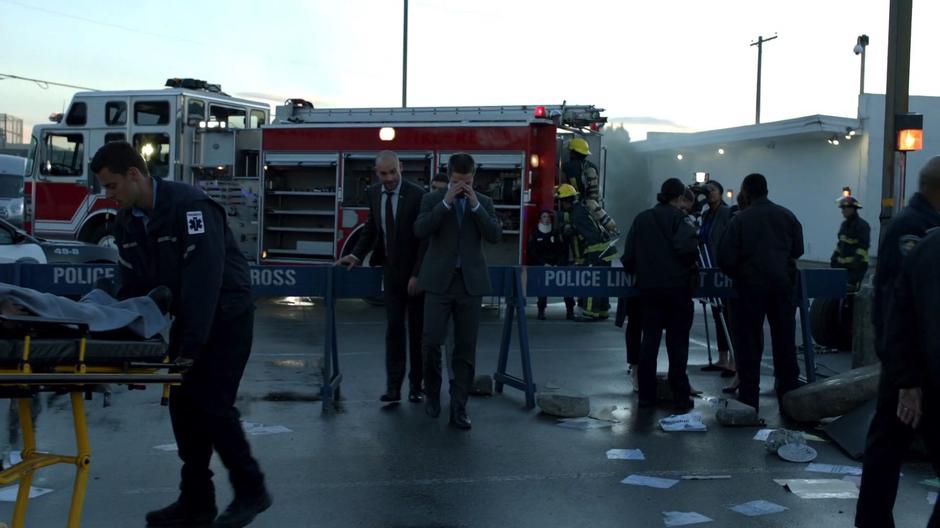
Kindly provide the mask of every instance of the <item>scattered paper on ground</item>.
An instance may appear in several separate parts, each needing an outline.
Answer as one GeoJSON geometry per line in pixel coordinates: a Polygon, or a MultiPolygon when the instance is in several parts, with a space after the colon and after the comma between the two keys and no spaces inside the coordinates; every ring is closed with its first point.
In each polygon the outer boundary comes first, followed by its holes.
{"type": "Polygon", "coordinates": [[[641,449],[609,449],[606,454],[609,460],[645,460],[645,456],[641,449]]]}
{"type": "Polygon", "coordinates": [[[938,493],[939,492],[928,492],[927,496],[927,500],[930,505],[934,505],[937,503],[938,493]]]}
{"type": "Polygon", "coordinates": [[[843,481],[850,482],[854,484],[858,487],[860,487],[861,483],[861,476],[859,475],[847,475],[842,478],[843,481]]]}
{"type": "Polygon", "coordinates": [[[660,426],[664,431],[671,432],[679,432],[683,431],[698,432],[708,431],[706,427],[702,422],[702,415],[696,411],[688,414],[676,415],[672,415],[666,418],[660,419],[660,426]]]}
{"type": "Polygon", "coordinates": [[[731,475],[685,475],[680,478],[686,480],[718,480],[731,479],[731,475]]]}
{"type": "MultiPolygon", "coordinates": [[[[753,439],[757,441],[766,441],[771,433],[777,429],[760,429],[755,435],[753,439]]],[[[819,437],[819,436],[804,432],[801,433],[804,439],[808,441],[823,442],[828,442],[823,438],[819,437]]]]}
{"type": "Polygon", "coordinates": [[[664,511],[663,513],[665,526],[669,527],[690,525],[710,522],[714,521],[712,519],[695,512],[664,511]]]}
{"type": "Polygon", "coordinates": [[[170,444],[165,444],[154,446],[154,450],[155,449],[168,452],[174,452],[178,451],[178,447],[176,443],[168,443],[170,444]]]}
{"type": "Polygon", "coordinates": [[[620,409],[615,405],[610,405],[600,408],[591,410],[589,417],[594,419],[616,423],[620,423],[621,419],[630,414],[626,409],[620,409]]]}
{"type": "Polygon", "coordinates": [[[653,477],[638,475],[634,474],[629,476],[620,482],[622,483],[631,485],[651,487],[661,489],[666,489],[670,488],[679,482],[678,480],[653,477]]]}
{"type": "Polygon", "coordinates": [[[799,497],[806,499],[858,499],[858,489],[855,484],[841,480],[831,479],[774,479],[774,481],[799,497]]]}
{"type": "Polygon", "coordinates": [[[612,427],[613,423],[594,419],[587,417],[582,417],[580,418],[569,418],[559,419],[557,425],[561,427],[580,430],[591,430],[612,427]]]}
{"type": "Polygon", "coordinates": [[[837,474],[860,475],[862,474],[862,467],[843,465],[836,465],[816,463],[810,463],[805,469],[808,471],[824,473],[837,474]]]}
{"type": "Polygon", "coordinates": [[[770,434],[776,429],[760,429],[755,435],[753,439],[759,441],[766,441],[770,434]]]}
{"type": "Polygon", "coordinates": [[[777,504],[764,500],[756,500],[746,503],[737,505],[730,508],[731,510],[749,517],[753,517],[783,512],[787,510],[787,508],[777,504]]]}
{"type": "Polygon", "coordinates": [[[9,454],[10,465],[15,465],[22,462],[22,455],[21,451],[11,451],[9,454]]]}
{"type": "MultiPolygon", "coordinates": [[[[18,485],[8,486],[9,487],[0,488],[0,501],[5,502],[16,502],[16,499],[18,491],[18,485]]],[[[52,492],[54,490],[45,488],[30,487],[29,492],[29,498],[32,499],[52,492]]]]}
{"type": "Polygon", "coordinates": [[[933,487],[938,488],[940,488],[940,478],[934,478],[936,479],[924,480],[920,482],[920,483],[924,485],[933,487]]]}
{"type": "Polygon", "coordinates": [[[288,433],[294,432],[290,429],[281,425],[269,426],[248,422],[242,422],[242,428],[247,435],[255,436],[288,433]]]}

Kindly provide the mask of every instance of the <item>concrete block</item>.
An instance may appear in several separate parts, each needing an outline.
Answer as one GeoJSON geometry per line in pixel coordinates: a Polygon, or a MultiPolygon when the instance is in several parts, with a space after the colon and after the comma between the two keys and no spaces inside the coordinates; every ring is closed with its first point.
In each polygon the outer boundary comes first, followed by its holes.
{"type": "Polygon", "coordinates": [[[721,425],[728,426],[757,426],[764,425],[764,421],[759,417],[756,409],[733,399],[731,400],[722,400],[716,414],[716,419],[721,425]]]}
{"type": "Polygon", "coordinates": [[[491,396],[493,393],[493,378],[489,375],[477,375],[470,393],[477,396],[491,396]]]}
{"type": "Polygon", "coordinates": [[[548,392],[541,392],[536,395],[536,402],[538,406],[543,413],[559,417],[570,418],[584,417],[589,415],[590,411],[590,400],[588,396],[572,391],[559,390],[548,392]]]}
{"type": "Polygon", "coordinates": [[[877,392],[880,373],[880,363],[851,370],[841,374],[803,386],[786,394],[783,400],[783,409],[786,415],[799,422],[815,422],[824,418],[844,415],[877,396],[877,392]]]}

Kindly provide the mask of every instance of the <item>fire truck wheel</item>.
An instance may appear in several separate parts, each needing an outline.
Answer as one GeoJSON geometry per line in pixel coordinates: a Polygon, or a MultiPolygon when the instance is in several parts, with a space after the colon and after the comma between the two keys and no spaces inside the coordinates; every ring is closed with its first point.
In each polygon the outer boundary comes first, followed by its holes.
{"type": "Polygon", "coordinates": [[[90,235],[85,238],[84,241],[101,246],[110,247],[116,247],[116,241],[110,223],[106,222],[102,222],[93,229],[89,230],[90,235]]]}

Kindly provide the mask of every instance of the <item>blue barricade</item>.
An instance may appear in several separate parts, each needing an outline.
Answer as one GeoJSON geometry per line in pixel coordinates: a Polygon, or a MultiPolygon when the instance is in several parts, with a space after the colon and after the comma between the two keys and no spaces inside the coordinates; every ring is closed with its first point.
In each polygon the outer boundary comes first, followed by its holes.
{"type": "MultiPolygon", "coordinates": [[[[527,297],[554,296],[587,297],[630,297],[638,294],[632,279],[619,268],[594,267],[490,267],[491,295],[505,298],[507,307],[499,353],[498,368],[494,376],[498,393],[506,384],[525,392],[526,407],[533,408],[536,388],[532,374],[525,309],[527,297]],[[506,373],[514,326],[518,332],[522,378],[506,373]]],[[[322,266],[250,266],[252,289],[256,297],[308,296],[325,298],[323,386],[323,410],[330,411],[339,397],[342,378],[338,363],[338,348],[335,317],[335,300],[339,298],[373,298],[382,294],[382,270],[378,268],[343,268],[322,266]]],[[[1,264],[0,281],[54,294],[76,296],[88,292],[99,278],[116,276],[116,266],[104,264],[75,265],[53,264],[1,264]]],[[[839,269],[809,269],[799,271],[798,306],[801,317],[807,380],[815,381],[815,359],[809,319],[809,300],[818,297],[843,297],[846,291],[847,271],[839,269]]],[[[726,298],[735,296],[732,281],[718,270],[706,269],[701,272],[695,296],[699,298],[726,298]]]]}

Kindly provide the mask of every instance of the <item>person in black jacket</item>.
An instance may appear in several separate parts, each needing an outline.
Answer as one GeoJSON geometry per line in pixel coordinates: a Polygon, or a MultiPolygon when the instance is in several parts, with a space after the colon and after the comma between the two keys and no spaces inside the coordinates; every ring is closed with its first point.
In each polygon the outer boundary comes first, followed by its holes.
{"type": "MultiPolygon", "coordinates": [[[[923,433],[928,454],[936,474],[940,477],[940,327],[937,323],[937,317],[940,312],[940,275],[936,272],[940,263],[940,229],[931,231],[906,257],[895,287],[895,309],[888,313],[885,323],[885,343],[889,350],[895,351],[883,365],[882,376],[897,388],[895,417],[911,432],[920,429],[923,433]]],[[[879,526],[894,526],[889,510],[871,522],[867,520],[858,526],[874,526],[877,521],[879,526]]],[[[940,528],[940,503],[936,503],[927,528],[940,528]]],[[[882,490],[891,495],[896,494],[897,477],[882,482],[881,486],[893,486],[895,490],[882,490]]]]}
{"type": "MultiPolygon", "coordinates": [[[[567,264],[568,256],[568,248],[560,232],[553,224],[553,211],[546,210],[540,213],[537,228],[530,233],[527,245],[527,264],[533,266],[562,266],[567,264]]],[[[537,297],[538,320],[545,320],[545,312],[547,304],[547,297],[537,297]]],[[[573,313],[574,299],[565,297],[567,312],[573,313]]]]}
{"type": "Polygon", "coordinates": [[[638,366],[639,400],[640,407],[656,404],[656,380],[657,358],[662,335],[665,329],[669,369],[668,377],[678,411],[692,408],[691,389],[686,371],[688,359],[689,338],[693,315],[692,297],[697,271],[695,264],[697,256],[697,232],[679,208],[686,187],[678,179],[672,178],[665,181],[657,198],[658,205],[637,215],[627,236],[622,261],[625,271],[635,275],[636,286],[640,291],[642,307],[642,347],[638,366]]]}
{"type": "Polygon", "coordinates": [[[179,499],[168,507],[148,513],[146,519],[149,526],[214,525],[218,527],[244,526],[272,504],[259,466],[251,454],[235,405],[238,387],[251,351],[254,312],[248,264],[227,224],[225,210],[201,190],[185,184],[151,178],[142,156],[127,142],[112,142],[98,149],[90,165],[108,198],[116,200],[121,208],[115,223],[115,236],[119,251],[119,298],[139,296],[162,284],[172,291],[171,314],[175,316],[170,338],[170,356],[184,372],[181,386],[170,388],[170,415],[180,457],[183,462],[179,499]],[[235,499],[218,518],[210,464],[213,448],[227,469],[235,492],[235,499]]]}
{"type": "Polygon", "coordinates": [[[869,266],[870,226],[860,215],[858,211],[862,208],[861,204],[854,196],[846,196],[839,199],[837,203],[844,218],[838,233],[838,243],[830,261],[831,267],[848,269],[848,288],[850,292],[857,292],[869,266]]]}
{"type": "MultiPolygon", "coordinates": [[[[718,181],[711,180],[705,184],[707,206],[702,215],[702,221],[699,235],[703,255],[707,255],[709,267],[717,267],[717,260],[718,242],[725,231],[731,219],[731,210],[723,200],[724,188],[718,181]]],[[[712,311],[719,356],[716,365],[732,375],[734,370],[733,360],[730,356],[729,337],[725,331],[725,326],[720,323],[722,317],[728,323],[726,304],[724,300],[720,300],[720,306],[712,306],[712,311]]]]}
{"type": "Polygon", "coordinates": [[[795,333],[796,285],[797,274],[796,261],[804,252],[802,226],[791,211],[768,200],[767,182],[763,175],[749,174],[744,180],[741,189],[748,207],[740,211],[729,225],[719,243],[718,265],[732,279],[739,298],[735,301],[736,365],[740,382],[738,400],[757,409],[759,405],[760,364],[763,351],[763,329],[765,317],[770,324],[777,396],[780,401],[786,393],[798,387],[799,368],[796,356],[795,333]]]}
{"type": "MultiPolygon", "coordinates": [[[[896,295],[898,278],[908,257],[930,230],[940,227],[940,157],[932,157],[919,173],[919,191],[912,196],[907,205],[888,225],[880,242],[874,280],[873,318],[876,350],[885,372],[880,379],[876,411],[869,428],[863,464],[863,471],[855,522],[858,528],[881,527],[894,527],[893,512],[902,459],[913,440],[913,431],[900,420],[897,413],[901,385],[898,379],[888,373],[896,358],[910,351],[901,349],[898,341],[888,342],[887,322],[889,315],[911,307],[903,305],[896,295]]],[[[938,421],[935,414],[932,421],[938,421]]]]}
{"type": "Polygon", "coordinates": [[[375,159],[375,173],[380,182],[369,187],[367,191],[369,214],[358,241],[352,252],[339,260],[336,264],[350,267],[359,266],[371,250],[383,254],[383,290],[387,319],[386,338],[386,392],[379,397],[382,402],[397,402],[401,400],[401,387],[406,373],[406,325],[407,329],[407,348],[411,366],[409,375],[410,389],[408,398],[411,403],[423,402],[423,376],[422,343],[424,297],[417,289],[417,276],[427,244],[422,242],[414,235],[413,226],[418,215],[421,201],[426,193],[424,189],[402,178],[400,160],[394,152],[384,150],[375,159]]]}

